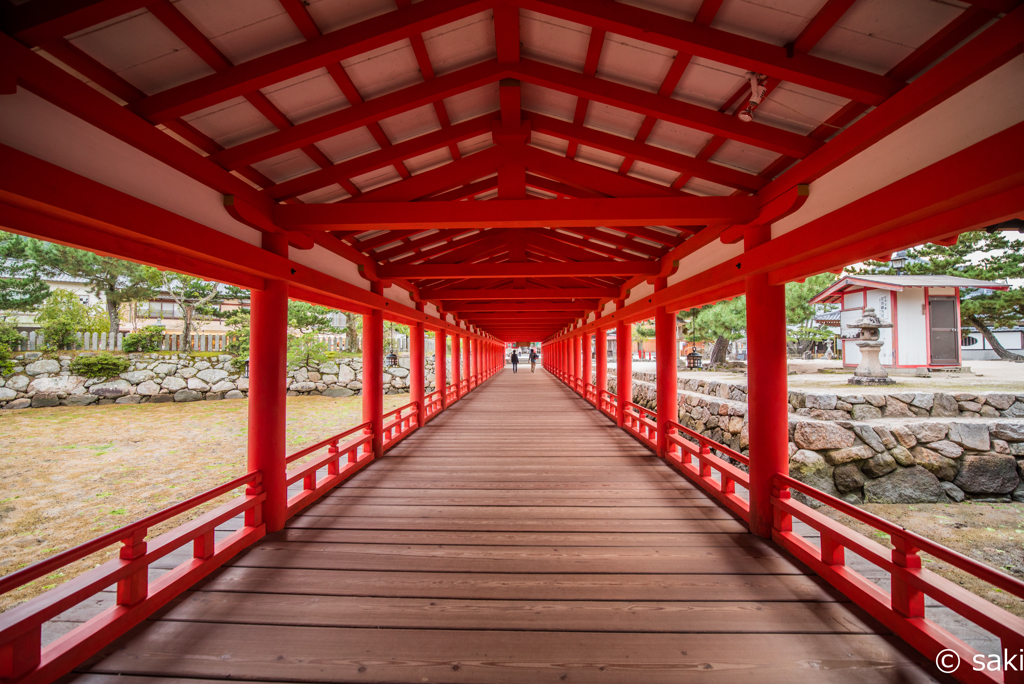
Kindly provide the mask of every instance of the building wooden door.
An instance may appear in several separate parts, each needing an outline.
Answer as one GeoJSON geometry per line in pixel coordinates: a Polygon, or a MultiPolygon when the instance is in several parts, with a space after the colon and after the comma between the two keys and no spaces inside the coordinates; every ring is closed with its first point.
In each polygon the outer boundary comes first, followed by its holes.
{"type": "Polygon", "coordinates": [[[929,297],[930,345],[930,363],[936,365],[959,365],[959,322],[957,318],[957,309],[954,297],[929,297]]]}

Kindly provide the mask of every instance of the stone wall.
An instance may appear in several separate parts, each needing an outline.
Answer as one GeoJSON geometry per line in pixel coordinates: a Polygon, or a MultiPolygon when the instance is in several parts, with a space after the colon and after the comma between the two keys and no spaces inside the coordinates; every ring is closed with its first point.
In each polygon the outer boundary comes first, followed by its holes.
{"type": "MultiPolygon", "coordinates": [[[[15,409],[102,404],[181,402],[243,398],[247,396],[249,380],[232,365],[233,356],[200,357],[182,354],[129,354],[130,368],[115,378],[88,378],[71,374],[73,355],[67,354],[45,355],[39,352],[26,352],[15,356],[14,372],[0,377],[0,409],[15,409]]],[[[316,363],[288,371],[288,396],[317,395],[340,397],[362,394],[362,360],[357,358],[341,358],[323,363],[316,363]]],[[[397,367],[384,369],[385,394],[408,393],[409,356],[401,356],[397,367]]],[[[434,390],[434,358],[429,356],[426,360],[426,392],[434,390]]]]}
{"type": "MultiPolygon", "coordinates": [[[[803,412],[792,404],[789,424],[790,473],[794,478],[852,503],[917,503],[973,500],[1024,501],[1024,422],[1012,410],[1023,405],[1024,395],[992,394],[971,395],[979,406],[1005,406],[985,421],[980,411],[960,411],[956,418],[937,415],[874,415],[866,420],[839,419],[831,415],[819,416],[803,412]]],[[[745,387],[690,378],[680,384],[678,422],[695,431],[746,455],[749,441],[745,387]]],[[[633,402],[656,411],[656,384],[637,378],[633,384],[633,402]]],[[[807,400],[821,411],[843,410],[818,408],[840,400],[833,395],[799,394],[806,410],[807,400]]]]}

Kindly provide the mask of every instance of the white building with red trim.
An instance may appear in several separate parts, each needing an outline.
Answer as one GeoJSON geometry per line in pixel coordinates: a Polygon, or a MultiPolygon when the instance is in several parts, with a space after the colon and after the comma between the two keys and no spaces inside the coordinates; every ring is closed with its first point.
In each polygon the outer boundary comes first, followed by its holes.
{"type": "Polygon", "coordinates": [[[864,308],[872,307],[879,317],[892,323],[894,327],[880,331],[885,344],[879,357],[884,366],[895,368],[940,368],[959,367],[962,362],[960,319],[960,304],[961,288],[1000,290],[1009,290],[1008,284],[944,275],[856,275],[842,278],[810,300],[814,304],[840,304],[839,317],[843,366],[856,367],[860,361],[860,350],[851,340],[858,331],[847,326],[862,316],[864,308]]]}

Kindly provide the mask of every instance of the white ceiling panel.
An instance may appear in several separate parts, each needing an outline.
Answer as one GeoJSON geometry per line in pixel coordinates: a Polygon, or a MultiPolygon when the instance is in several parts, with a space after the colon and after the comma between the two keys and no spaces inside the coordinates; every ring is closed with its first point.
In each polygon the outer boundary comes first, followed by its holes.
{"type": "Polygon", "coordinates": [[[349,193],[344,190],[339,184],[334,184],[324,187],[295,198],[305,203],[329,203],[339,201],[350,197],[349,193]]]}
{"type": "Polygon", "coordinates": [[[726,0],[716,14],[711,27],[777,45],[783,45],[794,40],[806,26],[824,4],[826,0],[726,0]]]}
{"type": "Polygon", "coordinates": [[[279,110],[294,124],[298,124],[350,106],[337,84],[324,67],[270,86],[262,91],[279,110]]]}
{"type": "Polygon", "coordinates": [[[395,143],[440,129],[440,125],[433,105],[428,104],[380,121],[379,123],[390,141],[395,143]]]}
{"type": "Polygon", "coordinates": [[[586,126],[633,139],[636,135],[645,117],[641,114],[598,102],[591,101],[588,105],[586,118],[584,122],[586,126]]]}
{"type": "Polygon", "coordinates": [[[783,82],[759,105],[754,114],[755,120],[778,128],[807,135],[841,109],[849,101],[843,98],[827,94],[788,82],[783,82]]]}
{"type": "Polygon", "coordinates": [[[859,0],[820,41],[811,54],[877,73],[885,73],[905,58],[961,13],[960,7],[932,0],[902,0],[896,3],[884,0],[859,0]]]}
{"type": "Polygon", "coordinates": [[[69,41],[145,93],[152,94],[213,73],[213,69],[207,65],[153,15],[147,11],[127,15],[96,28],[79,34],[69,41]]]}
{"type": "Polygon", "coordinates": [[[697,196],[730,196],[736,191],[732,188],[724,186],[699,178],[691,178],[682,188],[683,191],[697,196]]]}
{"type": "Polygon", "coordinates": [[[460,93],[444,99],[443,101],[451,123],[453,124],[492,112],[498,112],[500,103],[499,92],[499,85],[496,81],[484,86],[460,93]]]}
{"type": "Polygon", "coordinates": [[[430,170],[453,160],[449,149],[445,147],[405,160],[405,167],[414,175],[430,170]]]}
{"type": "Polygon", "coordinates": [[[617,172],[624,159],[623,156],[601,150],[583,145],[578,145],[575,159],[578,161],[600,167],[610,171],[617,172]]]}
{"type": "Polygon", "coordinates": [[[523,82],[521,87],[522,105],[523,109],[555,117],[567,121],[571,121],[574,115],[577,97],[546,88],[523,82]]]}
{"type": "Polygon", "coordinates": [[[402,178],[394,166],[387,166],[350,179],[360,191],[365,193],[382,186],[401,181],[402,178]]]}
{"type": "Polygon", "coordinates": [[[493,29],[492,12],[488,11],[424,32],[422,36],[435,75],[439,76],[480,62],[495,58],[496,54],[493,29]]]}
{"type": "Polygon", "coordinates": [[[678,172],[644,162],[634,161],[628,174],[629,176],[642,179],[658,185],[669,186],[674,182],[679,175],[678,172]]]}
{"type": "Polygon", "coordinates": [[[243,98],[238,97],[188,115],[184,119],[206,135],[225,147],[231,147],[278,130],[253,105],[243,98]]]}
{"type": "Polygon", "coordinates": [[[711,158],[714,162],[756,174],[764,169],[779,157],[778,153],[743,143],[727,139],[711,158]]]}
{"type": "Polygon", "coordinates": [[[276,183],[282,182],[291,178],[305,174],[320,168],[312,159],[301,150],[293,150],[282,154],[256,163],[251,166],[276,183]]]}
{"type": "Polygon", "coordinates": [[[688,21],[693,21],[704,0],[621,0],[623,4],[629,5],[645,9],[688,21]]]}
{"type": "Polygon", "coordinates": [[[341,64],[365,101],[424,81],[409,40],[405,39],[345,60],[341,64]]]}
{"type": "Polygon", "coordinates": [[[658,92],[673,62],[675,51],[614,33],[607,33],[597,71],[598,77],[651,92],[658,92]]]}
{"type": "Polygon", "coordinates": [[[712,138],[712,134],[668,122],[657,121],[647,141],[649,144],[685,154],[692,157],[697,155],[712,138]]]}
{"type": "Polygon", "coordinates": [[[568,141],[563,139],[535,132],[531,132],[530,145],[562,156],[564,156],[568,149],[568,141]]]}
{"type": "Polygon", "coordinates": [[[694,57],[690,62],[672,96],[672,98],[713,109],[717,109],[723,104],[739,89],[747,83],[744,69],[694,57]]]}
{"type": "Polygon", "coordinates": [[[488,133],[460,142],[457,146],[461,155],[465,156],[493,146],[492,134],[488,133]]]}
{"type": "Polygon", "coordinates": [[[343,133],[318,142],[314,144],[334,163],[378,150],[379,145],[365,127],[343,133]]]}
{"type": "Polygon", "coordinates": [[[394,0],[303,0],[308,10],[322,33],[328,33],[397,9],[394,0]]]}
{"type": "Polygon", "coordinates": [[[527,10],[520,10],[520,40],[522,44],[522,53],[524,57],[552,64],[577,71],[582,71],[587,53],[591,31],[589,27],[527,10]]]}
{"type": "Polygon", "coordinates": [[[174,6],[187,18],[235,65],[303,41],[303,36],[278,0],[219,0],[212,2],[205,0],[179,0],[174,6]]]}

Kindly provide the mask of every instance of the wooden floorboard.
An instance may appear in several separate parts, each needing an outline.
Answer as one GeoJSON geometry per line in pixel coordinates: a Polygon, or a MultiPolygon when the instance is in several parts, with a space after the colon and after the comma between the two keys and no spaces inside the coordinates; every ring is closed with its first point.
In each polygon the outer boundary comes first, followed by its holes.
{"type": "Polygon", "coordinates": [[[147,622],[84,664],[72,678],[81,684],[185,684],[230,679],[273,682],[676,682],[713,677],[715,682],[933,682],[938,674],[926,661],[771,542],[749,534],[746,525],[548,374],[504,371],[400,443],[391,452],[189,591],[147,622]]]}

